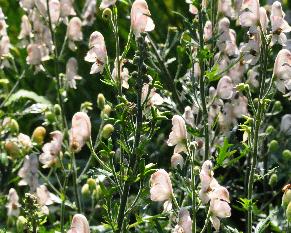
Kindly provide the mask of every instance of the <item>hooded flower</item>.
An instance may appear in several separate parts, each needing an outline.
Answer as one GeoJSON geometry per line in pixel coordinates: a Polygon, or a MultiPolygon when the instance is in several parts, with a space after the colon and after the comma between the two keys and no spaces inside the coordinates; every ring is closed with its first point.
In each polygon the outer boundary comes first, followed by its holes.
{"type": "Polygon", "coordinates": [[[96,0],[86,0],[85,7],[84,5],[82,16],[83,21],[83,25],[90,26],[92,26],[96,18],[96,0]]]}
{"type": "Polygon", "coordinates": [[[36,192],[37,201],[38,203],[41,207],[42,212],[47,215],[49,214],[49,210],[47,206],[51,205],[54,203],[59,203],[61,202],[60,198],[53,194],[54,193],[49,192],[46,186],[44,185],[39,185],[41,186],[37,187],[36,192]]]}
{"type": "Polygon", "coordinates": [[[213,31],[212,26],[212,22],[208,20],[208,22],[207,20],[204,26],[204,32],[203,37],[205,41],[209,41],[212,37],[213,33],[212,29],[213,31]]]}
{"type": "Polygon", "coordinates": [[[101,4],[100,5],[100,9],[104,9],[109,7],[115,4],[117,0],[102,0],[101,4]]]}
{"type": "Polygon", "coordinates": [[[82,23],[80,19],[80,18],[77,17],[73,17],[69,22],[68,24],[67,31],[67,35],[69,42],[69,48],[74,51],[77,49],[75,42],[84,40],[83,39],[82,27],[82,23]]]}
{"type": "Polygon", "coordinates": [[[272,6],[272,10],[270,18],[271,18],[272,32],[272,45],[278,43],[284,46],[287,41],[287,38],[285,34],[291,31],[291,28],[288,23],[284,18],[285,17],[285,13],[283,12],[282,7],[280,2],[276,1],[277,2],[274,2],[272,6]]]}
{"type": "Polygon", "coordinates": [[[58,156],[61,150],[62,146],[63,134],[59,131],[55,131],[51,133],[52,138],[51,142],[44,144],[44,146],[42,148],[43,153],[40,155],[39,160],[41,164],[42,162],[44,168],[47,168],[52,166],[58,162],[58,156]]]}
{"type": "Polygon", "coordinates": [[[244,27],[258,26],[257,25],[260,19],[260,14],[259,7],[260,9],[259,1],[257,0],[243,0],[240,11],[239,20],[240,25],[244,27]]]}
{"type": "Polygon", "coordinates": [[[151,175],[150,181],[151,185],[150,192],[150,199],[153,201],[165,202],[164,205],[164,209],[167,210],[171,209],[171,201],[173,193],[172,184],[168,173],[163,169],[158,169],[155,173],[151,175]]]}
{"type": "Polygon", "coordinates": [[[23,15],[21,19],[21,29],[20,33],[18,37],[18,39],[23,39],[27,37],[30,37],[32,30],[32,28],[29,20],[27,16],[25,15],[23,15]]]}
{"type": "Polygon", "coordinates": [[[18,184],[19,186],[23,186],[27,185],[30,187],[30,191],[33,192],[35,192],[38,185],[38,159],[36,155],[34,154],[30,155],[27,155],[25,156],[23,165],[21,169],[19,170],[18,175],[21,179],[18,184]]]}
{"type": "Polygon", "coordinates": [[[217,233],[218,231],[219,233],[220,223],[220,219],[223,218],[227,218],[231,216],[231,209],[229,205],[226,201],[215,198],[217,199],[211,199],[210,204],[210,211],[212,215],[211,215],[210,219],[217,233]]]}
{"type": "Polygon", "coordinates": [[[59,0],[50,0],[49,2],[49,6],[51,22],[52,24],[56,24],[59,20],[61,11],[61,6],[59,0]]]}
{"type": "Polygon", "coordinates": [[[64,19],[68,17],[68,16],[72,16],[77,14],[76,13],[73,6],[73,0],[60,0],[60,16],[64,19]]]}
{"type": "Polygon", "coordinates": [[[184,118],[186,123],[192,127],[194,127],[194,114],[195,114],[193,110],[190,106],[186,106],[184,110],[183,118],[184,118]]]}
{"type": "Polygon", "coordinates": [[[217,85],[217,95],[222,99],[229,99],[233,96],[234,88],[233,83],[230,77],[226,76],[223,76],[219,81],[217,85]]]}
{"type": "Polygon", "coordinates": [[[177,225],[175,227],[173,231],[173,233],[192,233],[192,220],[190,216],[190,214],[188,210],[184,208],[181,208],[179,212],[179,221],[177,225]]]}
{"type": "MultiPolygon", "coordinates": [[[[128,81],[130,77],[129,74],[129,72],[127,68],[123,68],[124,64],[124,60],[120,61],[120,74],[121,84],[123,88],[128,89],[129,87],[128,81]]],[[[119,80],[118,79],[118,63],[116,58],[114,68],[112,72],[112,76],[115,81],[119,80]]]]}
{"type": "Polygon", "coordinates": [[[27,11],[28,10],[32,9],[34,6],[34,4],[35,0],[20,0],[19,3],[23,10],[27,11]]]}
{"type": "Polygon", "coordinates": [[[84,60],[93,63],[94,63],[91,68],[90,74],[101,73],[102,73],[107,62],[107,52],[105,43],[103,35],[100,32],[96,31],[91,34],[89,42],[89,47],[90,49],[87,54],[84,60]]]}
{"type": "Polygon", "coordinates": [[[68,232],[66,233],[90,233],[90,231],[89,224],[85,216],[81,214],[75,214],[72,220],[71,226],[68,232]]]}
{"type": "Polygon", "coordinates": [[[150,90],[150,85],[146,83],[145,82],[142,88],[142,97],[141,95],[142,102],[147,101],[147,105],[145,106],[155,106],[163,104],[163,98],[157,93],[155,88],[153,86],[150,90]]]}
{"type": "Polygon", "coordinates": [[[181,169],[182,168],[184,164],[184,159],[182,155],[178,153],[174,153],[171,158],[171,167],[176,168],[178,168],[179,165],[181,169]]]}
{"type": "Polygon", "coordinates": [[[285,135],[290,136],[291,134],[291,114],[285,114],[282,118],[280,127],[280,131],[284,133],[285,135]]]}
{"type": "Polygon", "coordinates": [[[283,50],[280,50],[275,60],[273,74],[275,77],[275,84],[277,88],[280,92],[285,93],[285,89],[291,90],[291,53],[290,51],[286,49],[281,49],[283,50]]]}
{"type": "Polygon", "coordinates": [[[27,47],[27,53],[28,55],[26,59],[27,63],[28,64],[33,65],[35,66],[37,71],[42,70],[44,69],[41,63],[44,61],[48,60],[49,58],[48,53],[49,55],[48,49],[43,45],[42,45],[34,43],[33,44],[29,44],[27,47]]]}
{"type": "Polygon", "coordinates": [[[146,1],[144,0],[135,0],[132,6],[131,11],[131,26],[134,33],[136,37],[139,37],[141,33],[146,32],[148,32],[154,30],[155,26],[154,22],[153,21],[150,16],[151,15],[146,1]]]}
{"type": "Polygon", "coordinates": [[[177,153],[184,151],[186,151],[185,145],[186,141],[187,135],[186,127],[184,119],[180,116],[178,115],[174,115],[172,119],[172,132],[170,133],[169,138],[167,142],[168,146],[175,146],[174,152],[177,153]]]}
{"type": "Polygon", "coordinates": [[[8,203],[6,205],[7,211],[7,215],[10,216],[18,216],[20,212],[20,209],[21,205],[19,203],[19,197],[15,189],[14,188],[10,188],[9,193],[7,199],[8,199],[8,203]]]}
{"type": "Polygon", "coordinates": [[[232,6],[232,1],[230,0],[219,0],[218,3],[218,12],[221,13],[226,16],[230,18],[232,18],[236,15],[235,14],[234,10],[232,6]]]}
{"type": "Polygon", "coordinates": [[[260,56],[260,45],[258,41],[254,39],[250,39],[248,43],[244,44],[241,48],[241,52],[243,55],[243,59],[245,63],[252,65],[256,65],[259,60],[260,56]]]}
{"type": "Polygon", "coordinates": [[[89,139],[91,135],[91,124],[90,119],[86,113],[84,112],[78,112],[76,113],[75,113],[72,119],[72,126],[70,132],[70,146],[75,152],[79,152],[81,149],[89,139]]]}
{"type": "Polygon", "coordinates": [[[79,80],[83,78],[77,74],[78,70],[78,63],[76,58],[72,57],[71,57],[68,61],[66,65],[66,72],[65,76],[69,87],[75,89],[76,89],[76,80],[79,80]]]}

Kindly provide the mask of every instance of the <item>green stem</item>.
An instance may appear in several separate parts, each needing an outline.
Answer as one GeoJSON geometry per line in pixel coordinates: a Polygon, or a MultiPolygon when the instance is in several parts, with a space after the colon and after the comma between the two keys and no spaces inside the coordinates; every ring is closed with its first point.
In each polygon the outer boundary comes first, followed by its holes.
{"type": "Polygon", "coordinates": [[[73,151],[71,154],[71,163],[73,174],[73,183],[75,196],[77,208],[78,210],[78,212],[82,212],[81,202],[78,189],[77,172],[76,162],[75,158],[75,154],[73,151]]]}

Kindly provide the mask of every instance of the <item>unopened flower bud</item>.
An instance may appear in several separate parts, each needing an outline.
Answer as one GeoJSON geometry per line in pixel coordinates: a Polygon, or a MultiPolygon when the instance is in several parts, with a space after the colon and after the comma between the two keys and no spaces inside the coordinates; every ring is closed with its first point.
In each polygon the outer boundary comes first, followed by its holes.
{"type": "Polygon", "coordinates": [[[18,122],[14,119],[10,119],[9,117],[6,123],[5,122],[5,127],[7,127],[11,133],[18,133],[19,131],[19,127],[18,122]]]}
{"type": "Polygon", "coordinates": [[[271,125],[269,125],[266,130],[266,132],[268,135],[272,134],[275,130],[273,126],[271,125]]]}
{"type": "Polygon", "coordinates": [[[282,154],[284,159],[288,161],[291,160],[291,151],[287,149],[285,150],[284,150],[282,154]]]}
{"type": "Polygon", "coordinates": [[[92,178],[88,178],[87,180],[87,184],[88,184],[91,191],[93,191],[96,187],[96,180],[92,178]]]}
{"type": "Polygon", "coordinates": [[[82,195],[86,197],[88,197],[90,194],[90,190],[89,183],[88,185],[87,183],[83,185],[81,191],[82,195]]]}
{"type": "Polygon", "coordinates": [[[106,8],[106,10],[105,8],[102,14],[102,18],[105,20],[110,20],[112,16],[112,12],[110,8],[106,8]]]}
{"type": "Polygon", "coordinates": [[[102,133],[102,137],[106,139],[108,139],[111,135],[114,130],[114,126],[110,124],[106,124],[103,128],[102,133]]]}
{"type": "Polygon", "coordinates": [[[281,112],[283,107],[282,106],[281,102],[280,101],[276,101],[274,104],[274,111],[277,112],[281,112]]]}
{"type": "Polygon", "coordinates": [[[180,170],[182,168],[184,164],[184,160],[183,156],[178,153],[174,153],[171,158],[171,166],[174,168],[178,168],[179,166],[180,170]]]}
{"type": "Polygon", "coordinates": [[[16,225],[17,231],[18,232],[24,232],[26,227],[27,221],[25,217],[23,216],[19,216],[17,219],[16,225]]]}
{"type": "Polygon", "coordinates": [[[277,174],[272,174],[269,179],[269,182],[268,183],[272,188],[277,184],[278,178],[277,174]]]}
{"type": "Polygon", "coordinates": [[[39,145],[42,145],[43,143],[46,132],[46,129],[44,127],[40,126],[36,128],[35,129],[33,132],[32,137],[32,141],[33,141],[39,145]]]}
{"type": "Polygon", "coordinates": [[[0,164],[6,166],[8,165],[8,161],[7,154],[5,153],[1,153],[0,156],[0,164]]]}
{"type": "Polygon", "coordinates": [[[13,156],[11,157],[16,157],[20,154],[20,150],[16,143],[17,142],[10,141],[6,141],[5,145],[4,145],[6,152],[7,150],[8,155],[13,156]]]}
{"type": "Polygon", "coordinates": [[[199,166],[195,166],[193,169],[193,173],[196,175],[198,175],[200,172],[200,167],[199,166]]]}
{"type": "Polygon", "coordinates": [[[94,199],[99,200],[100,199],[102,195],[102,191],[100,185],[97,185],[95,190],[94,188],[93,194],[93,198],[96,198],[94,199]]]}
{"type": "Polygon", "coordinates": [[[103,110],[105,105],[105,98],[103,94],[101,93],[99,93],[97,99],[97,104],[100,109],[103,110]]]}
{"type": "Polygon", "coordinates": [[[284,193],[282,197],[282,205],[285,209],[291,201],[291,184],[287,184],[289,185],[285,185],[283,189],[282,189],[284,193]]]}
{"type": "Polygon", "coordinates": [[[278,151],[279,149],[279,144],[277,140],[273,140],[268,144],[269,150],[270,152],[274,152],[273,153],[278,151]]]}
{"type": "Polygon", "coordinates": [[[59,116],[59,114],[60,116],[62,111],[61,108],[59,104],[55,104],[54,107],[54,111],[55,115],[59,116]]]}
{"type": "Polygon", "coordinates": [[[46,120],[50,123],[54,123],[55,121],[55,116],[51,111],[47,111],[46,113],[45,111],[45,116],[46,120]]]}
{"type": "Polygon", "coordinates": [[[106,104],[104,107],[103,111],[108,117],[110,114],[112,109],[110,105],[106,104]]]}

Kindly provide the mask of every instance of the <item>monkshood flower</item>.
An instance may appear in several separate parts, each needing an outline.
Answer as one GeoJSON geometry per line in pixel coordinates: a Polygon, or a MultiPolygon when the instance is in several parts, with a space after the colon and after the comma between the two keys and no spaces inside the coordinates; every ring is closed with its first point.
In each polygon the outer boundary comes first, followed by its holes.
{"type": "Polygon", "coordinates": [[[131,14],[131,27],[136,37],[140,37],[141,33],[148,32],[154,30],[155,26],[155,25],[153,21],[150,16],[151,15],[146,1],[144,0],[135,0],[133,4],[132,3],[131,14]]]}
{"type": "Polygon", "coordinates": [[[172,119],[172,131],[169,136],[169,138],[167,142],[168,146],[175,146],[174,151],[176,153],[183,152],[181,151],[186,151],[186,142],[187,134],[186,127],[184,119],[180,116],[178,115],[174,115],[172,119]]]}
{"type": "Polygon", "coordinates": [[[101,4],[100,5],[100,9],[104,9],[109,7],[115,4],[117,0],[102,0],[101,4]]]}
{"type": "Polygon", "coordinates": [[[36,192],[37,201],[41,208],[41,210],[44,214],[48,215],[49,214],[49,210],[48,206],[53,204],[56,203],[61,203],[61,202],[60,198],[53,194],[54,193],[49,192],[46,186],[44,185],[39,185],[41,186],[37,187],[36,192]]]}
{"type": "Polygon", "coordinates": [[[242,45],[241,49],[240,50],[243,55],[243,59],[246,64],[255,65],[256,65],[259,60],[260,56],[260,44],[258,40],[254,39],[250,39],[247,44],[242,45]]]}
{"type": "MultiPolygon", "coordinates": [[[[120,74],[121,84],[123,88],[128,89],[129,87],[128,81],[130,77],[129,74],[129,72],[127,68],[123,67],[124,65],[124,60],[123,60],[121,61],[120,62],[120,74]]],[[[114,68],[112,72],[112,76],[115,81],[118,81],[118,63],[117,58],[115,61],[114,68]]]]}
{"type": "Polygon", "coordinates": [[[49,2],[49,6],[51,22],[53,25],[57,24],[59,20],[61,11],[61,6],[59,0],[50,0],[49,2]]]}
{"type": "Polygon", "coordinates": [[[278,43],[284,46],[287,41],[287,38],[285,34],[291,31],[291,28],[288,23],[284,18],[285,17],[285,13],[283,12],[282,7],[280,2],[277,1],[273,3],[272,8],[271,16],[270,16],[272,28],[272,40],[271,45],[278,43]]]}
{"type": "Polygon", "coordinates": [[[260,10],[260,23],[263,31],[266,33],[268,27],[269,21],[266,10],[264,7],[260,7],[259,12],[260,10]]]}
{"type": "Polygon", "coordinates": [[[158,169],[155,173],[151,175],[150,181],[151,185],[150,192],[150,198],[152,201],[163,202],[164,202],[164,210],[167,211],[172,209],[172,204],[171,202],[173,193],[172,184],[168,173],[163,169],[158,169]]]}
{"type": "Polygon", "coordinates": [[[191,126],[194,127],[194,114],[195,114],[193,110],[190,106],[186,106],[184,110],[183,118],[184,118],[186,123],[191,126]]]}
{"type": "Polygon", "coordinates": [[[19,216],[20,210],[21,205],[20,205],[19,201],[19,197],[15,189],[14,188],[10,188],[7,198],[8,202],[6,205],[7,211],[7,215],[10,216],[19,216]]]}
{"type": "Polygon", "coordinates": [[[22,9],[26,11],[27,11],[33,8],[34,6],[34,4],[35,0],[20,0],[19,3],[22,9]]]}
{"type": "Polygon", "coordinates": [[[260,18],[260,12],[259,7],[260,9],[259,1],[257,0],[243,0],[240,11],[239,20],[240,25],[244,27],[246,27],[257,26],[259,22],[260,18]]]}
{"type": "Polygon", "coordinates": [[[83,22],[82,24],[86,26],[92,26],[96,18],[96,0],[86,0],[83,10],[82,16],[83,22]]]}
{"type": "Polygon", "coordinates": [[[281,132],[288,136],[291,135],[291,114],[285,114],[282,118],[281,120],[280,129],[281,132]]]}
{"type": "Polygon", "coordinates": [[[51,133],[52,140],[48,143],[44,144],[44,145],[42,148],[43,153],[40,155],[39,160],[43,165],[43,168],[48,168],[52,166],[58,162],[58,156],[61,151],[63,138],[63,134],[59,131],[55,131],[51,133]]]}
{"type": "Polygon", "coordinates": [[[69,59],[66,65],[66,72],[65,76],[67,83],[70,88],[76,89],[76,80],[80,80],[83,78],[77,74],[78,70],[78,63],[76,58],[73,57],[69,59]]]}
{"type": "Polygon", "coordinates": [[[203,37],[206,42],[210,40],[212,37],[213,33],[212,22],[208,20],[208,22],[207,20],[204,26],[204,32],[203,37]]]}
{"type": "Polygon", "coordinates": [[[290,51],[286,49],[281,49],[283,50],[280,50],[275,60],[273,74],[275,77],[275,84],[278,90],[284,94],[286,91],[286,87],[287,89],[287,90],[291,90],[291,53],[290,51]]]}
{"type": "Polygon", "coordinates": [[[64,19],[68,17],[68,16],[72,16],[76,15],[76,13],[74,9],[73,2],[73,0],[60,0],[60,16],[64,19]]]}
{"type": "Polygon", "coordinates": [[[231,209],[227,201],[222,200],[218,198],[212,199],[211,198],[210,205],[210,210],[211,214],[210,221],[211,221],[214,228],[215,228],[216,232],[219,232],[220,226],[220,219],[223,218],[227,218],[231,216],[231,209]]]}
{"type": "Polygon", "coordinates": [[[81,19],[77,17],[74,17],[69,21],[67,29],[68,44],[69,48],[73,51],[75,51],[77,48],[75,44],[75,42],[84,40],[83,39],[82,26],[82,24],[81,19]]]}
{"type": "Polygon", "coordinates": [[[234,92],[234,88],[233,83],[230,77],[226,76],[223,76],[219,81],[217,85],[217,95],[222,99],[231,99],[231,96],[232,98],[234,92]]]}
{"type": "Polygon", "coordinates": [[[75,113],[72,119],[72,126],[69,133],[70,139],[70,146],[75,152],[79,152],[85,144],[89,139],[91,135],[91,122],[89,116],[84,112],[78,112],[76,113],[75,113]]]}
{"type": "Polygon", "coordinates": [[[171,158],[171,167],[176,168],[178,168],[179,165],[181,169],[182,168],[184,164],[184,159],[182,155],[178,153],[174,153],[171,158]]]}
{"type": "Polygon", "coordinates": [[[18,184],[20,186],[24,186],[28,185],[30,188],[30,192],[35,192],[37,187],[38,187],[38,159],[36,155],[34,154],[30,155],[27,155],[25,156],[23,165],[21,169],[19,170],[18,175],[21,179],[18,184]]]}
{"type": "Polygon", "coordinates": [[[0,8],[0,36],[6,36],[7,34],[7,28],[8,26],[5,20],[6,18],[3,12],[1,6],[0,8]]]}
{"type": "Polygon", "coordinates": [[[232,6],[232,1],[230,0],[222,0],[218,1],[218,12],[221,13],[226,16],[230,18],[234,18],[235,14],[234,10],[232,6]]]}
{"type": "Polygon", "coordinates": [[[146,106],[150,107],[153,106],[157,106],[163,104],[163,98],[157,93],[155,88],[153,86],[150,90],[150,85],[148,83],[144,83],[143,87],[142,88],[142,94],[141,98],[142,102],[143,102],[147,101],[146,106]]]}
{"type": "Polygon", "coordinates": [[[192,220],[190,216],[190,214],[188,210],[184,208],[181,208],[179,212],[179,219],[178,223],[173,230],[172,233],[192,233],[192,220]]]}
{"type": "Polygon", "coordinates": [[[20,35],[19,33],[18,39],[23,39],[28,37],[29,38],[31,36],[32,30],[31,24],[28,17],[25,15],[23,15],[21,19],[21,28],[20,35]]]}
{"type": "Polygon", "coordinates": [[[107,62],[107,52],[105,43],[103,35],[100,32],[96,31],[91,34],[89,41],[89,50],[85,58],[85,61],[87,61],[93,64],[90,71],[90,74],[101,73],[102,73],[107,62]]]}
{"type": "Polygon", "coordinates": [[[70,229],[66,232],[69,233],[90,233],[90,229],[89,224],[85,216],[81,214],[75,214],[73,217],[70,229]]]}
{"type": "Polygon", "coordinates": [[[32,43],[27,46],[27,55],[28,55],[26,59],[27,64],[33,65],[35,66],[35,70],[36,72],[45,70],[42,64],[43,61],[45,61],[49,60],[49,52],[46,46],[40,44],[32,43]]]}

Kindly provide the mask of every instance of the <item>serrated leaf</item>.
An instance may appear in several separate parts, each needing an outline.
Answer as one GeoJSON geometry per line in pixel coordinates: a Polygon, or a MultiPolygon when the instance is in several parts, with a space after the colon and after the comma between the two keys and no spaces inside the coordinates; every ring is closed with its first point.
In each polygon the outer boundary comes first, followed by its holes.
{"type": "Polygon", "coordinates": [[[217,166],[217,167],[222,166],[224,161],[228,158],[231,157],[235,152],[236,154],[236,150],[229,151],[229,148],[234,145],[233,144],[229,144],[227,139],[225,139],[224,142],[223,146],[219,146],[218,149],[219,147],[219,153],[216,160],[217,166]]]}

